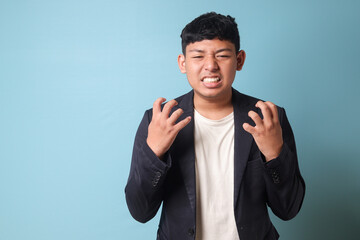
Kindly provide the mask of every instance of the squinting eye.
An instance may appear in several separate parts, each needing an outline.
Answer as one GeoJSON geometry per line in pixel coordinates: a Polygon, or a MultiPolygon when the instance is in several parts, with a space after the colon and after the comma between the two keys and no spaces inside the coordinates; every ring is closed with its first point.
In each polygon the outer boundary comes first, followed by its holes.
{"type": "Polygon", "coordinates": [[[220,55],[217,57],[222,58],[227,58],[231,56],[226,55],[220,55]]]}
{"type": "Polygon", "coordinates": [[[202,56],[194,56],[191,58],[202,58],[202,56]]]}

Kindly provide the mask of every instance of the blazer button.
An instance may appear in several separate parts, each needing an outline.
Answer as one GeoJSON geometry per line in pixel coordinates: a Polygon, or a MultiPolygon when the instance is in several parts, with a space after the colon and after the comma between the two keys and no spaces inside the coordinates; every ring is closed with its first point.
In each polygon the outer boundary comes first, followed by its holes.
{"type": "Polygon", "coordinates": [[[279,184],[280,182],[280,178],[277,172],[275,171],[273,171],[272,174],[273,181],[275,184],[279,184]]]}
{"type": "Polygon", "coordinates": [[[152,182],[153,187],[155,187],[156,186],[158,182],[154,180],[152,182]]]}
{"type": "Polygon", "coordinates": [[[276,184],[280,183],[280,178],[278,176],[274,176],[276,177],[273,177],[273,182],[276,184]]]}
{"type": "Polygon", "coordinates": [[[195,232],[193,228],[189,228],[188,230],[188,234],[189,236],[193,236],[195,232]]]}

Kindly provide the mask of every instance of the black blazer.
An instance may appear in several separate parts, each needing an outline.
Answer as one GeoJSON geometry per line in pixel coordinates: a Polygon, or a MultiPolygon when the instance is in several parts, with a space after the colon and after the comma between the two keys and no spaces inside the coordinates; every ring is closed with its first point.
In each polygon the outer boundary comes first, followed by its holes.
{"type": "MultiPolygon", "coordinates": [[[[247,114],[251,110],[261,113],[255,106],[258,99],[242,94],[233,89],[232,99],[234,110],[235,133],[234,146],[234,214],[239,235],[241,240],[269,240],[278,239],[279,235],[270,220],[268,213],[268,205],[275,215],[284,220],[288,220],[294,217],[299,211],[303,201],[305,190],[305,184],[299,170],[294,137],[290,126],[283,108],[278,107],[279,118],[282,127],[284,144],[281,152],[278,158],[266,163],[251,134],[247,133],[242,127],[243,122],[253,123],[247,114]]],[[[131,214],[138,221],[145,223],[154,217],[162,203],[162,211],[157,236],[157,240],[176,240],[195,239],[196,231],[196,195],[195,164],[193,106],[193,90],[177,99],[178,104],[171,112],[181,107],[184,111],[178,122],[188,116],[192,116],[191,122],[181,130],[163,160],[158,159],[146,143],[148,126],[152,118],[152,109],[146,111],[136,134],[129,177],[125,190],[127,204],[131,214]]]]}

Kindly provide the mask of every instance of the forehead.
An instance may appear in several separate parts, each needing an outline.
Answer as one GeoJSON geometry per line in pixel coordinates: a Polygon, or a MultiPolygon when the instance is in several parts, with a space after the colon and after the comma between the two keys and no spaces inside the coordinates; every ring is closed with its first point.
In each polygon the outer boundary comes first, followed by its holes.
{"type": "Polygon", "coordinates": [[[235,45],[231,42],[227,40],[221,40],[217,39],[207,40],[208,39],[204,40],[188,44],[186,47],[186,53],[198,52],[211,53],[216,52],[220,50],[228,51],[232,51],[235,52],[235,45]]]}

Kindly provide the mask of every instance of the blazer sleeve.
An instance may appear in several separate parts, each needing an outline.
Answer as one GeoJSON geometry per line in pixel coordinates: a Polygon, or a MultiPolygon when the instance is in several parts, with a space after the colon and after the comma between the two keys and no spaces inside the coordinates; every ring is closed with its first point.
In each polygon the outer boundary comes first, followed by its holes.
{"type": "Polygon", "coordinates": [[[171,159],[168,153],[165,156],[163,161],[159,159],[150,148],[146,142],[148,131],[148,126],[151,120],[151,110],[147,110],[145,113],[137,131],[133,148],[132,158],[129,176],[127,184],[125,188],[126,201],[130,212],[134,219],[143,223],[147,222],[155,216],[161,204],[163,197],[164,180],[167,172],[171,165],[171,159]]]}
{"type": "Polygon", "coordinates": [[[275,215],[284,220],[288,220],[296,216],[300,209],[305,195],[305,183],[300,173],[297,156],[295,142],[293,133],[284,109],[279,107],[278,109],[280,122],[282,128],[283,140],[283,147],[280,154],[277,158],[265,163],[265,179],[267,199],[269,205],[275,215]]]}

